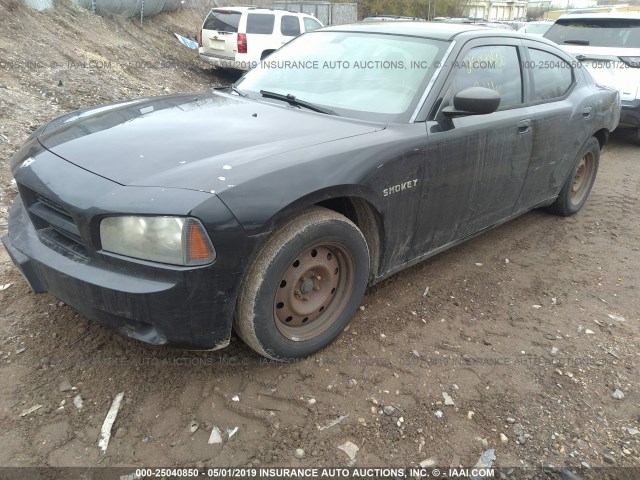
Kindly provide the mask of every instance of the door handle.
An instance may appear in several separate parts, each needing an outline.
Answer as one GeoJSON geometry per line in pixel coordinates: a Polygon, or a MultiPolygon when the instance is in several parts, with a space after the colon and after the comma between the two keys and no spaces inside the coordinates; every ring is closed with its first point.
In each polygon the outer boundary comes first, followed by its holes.
{"type": "Polygon", "coordinates": [[[528,134],[531,130],[531,120],[528,119],[517,122],[517,130],[518,134],[528,134]]]}
{"type": "Polygon", "coordinates": [[[584,119],[588,119],[591,118],[592,111],[592,107],[587,107],[583,109],[582,114],[582,115],[584,119]]]}

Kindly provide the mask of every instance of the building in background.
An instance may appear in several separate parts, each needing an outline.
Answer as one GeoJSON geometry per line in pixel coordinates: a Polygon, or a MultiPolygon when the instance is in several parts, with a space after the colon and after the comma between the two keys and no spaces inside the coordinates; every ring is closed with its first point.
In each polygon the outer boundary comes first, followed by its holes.
{"type": "Polygon", "coordinates": [[[336,25],[356,22],[358,19],[358,7],[357,3],[342,3],[322,1],[275,1],[271,2],[273,8],[286,10],[305,13],[312,15],[325,25],[336,25]]]}
{"type": "Polygon", "coordinates": [[[480,18],[493,21],[500,20],[517,20],[527,18],[528,0],[502,1],[476,0],[469,0],[469,18],[480,18]]]}
{"type": "Polygon", "coordinates": [[[528,6],[527,16],[529,20],[540,20],[545,18],[547,13],[552,9],[551,6],[552,0],[530,0],[528,6]]]}

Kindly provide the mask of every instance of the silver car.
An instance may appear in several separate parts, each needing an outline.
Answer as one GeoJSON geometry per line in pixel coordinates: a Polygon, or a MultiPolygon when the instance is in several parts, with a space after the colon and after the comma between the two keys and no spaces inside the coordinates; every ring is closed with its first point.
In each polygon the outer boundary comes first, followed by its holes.
{"type": "Polygon", "coordinates": [[[541,36],[548,31],[553,24],[553,22],[549,21],[531,21],[533,22],[528,22],[524,25],[518,29],[519,32],[528,33],[528,34],[541,36]]]}
{"type": "Polygon", "coordinates": [[[560,45],[564,49],[575,56],[598,83],[616,88],[620,91],[622,106],[620,127],[632,127],[635,131],[634,139],[640,146],[640,15],[637,11],[623,13],[595,13],[564,15],[557,20],[544,36],[560,45]]]}

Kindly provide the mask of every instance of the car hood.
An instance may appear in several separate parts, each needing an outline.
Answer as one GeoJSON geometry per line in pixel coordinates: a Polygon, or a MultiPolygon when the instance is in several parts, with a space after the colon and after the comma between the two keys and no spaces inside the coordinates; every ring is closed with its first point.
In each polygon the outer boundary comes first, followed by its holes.
{"type": "Polygon", "coordinates": [[[602,85],[613,87],[619,90],[623,101],[631,101],[640,97],[640,69],[627,67],[619,57],[640,57],[640,48],[625,48],[603,47],[564,44],[560,46],[573,55],[580,58],[581,62],[596,82],[602,85]]]}
{"type": "Polygon", "coordinates": [[[269,157],[307,147],[385,129],[384,125],[326,115],[281,105],[246,99],[215,91],[209,91],[196,94],[167,96],[127,101],[78,111],[52,121],[38,137],[39,142],[48,150],[81,168],[123,185],[183,188],[218,193],[233,186],[234,178],[246,177],[248,168],[253,176],[269,170],[269,157]]]}

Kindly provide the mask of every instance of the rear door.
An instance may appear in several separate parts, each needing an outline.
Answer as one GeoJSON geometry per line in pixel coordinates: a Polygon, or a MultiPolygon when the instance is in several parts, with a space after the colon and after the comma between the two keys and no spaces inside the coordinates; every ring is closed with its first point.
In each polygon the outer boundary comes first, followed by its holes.
{"type": "Polygon", "coordinates": [[[593,94],[581,79],[580,72],[573,69],[570,58],[565,53],[538,42],[524,40],[525,49],[524,72],[529,78],[530,85],[528,103],[533,106],[534,112],[532,122],[533,150],[525,184],[517,206],[518,211],[527,209],[558,194],[577,154],[587,140],[595,132],[596,106],[593,94]]]}
{"type": "Polygon", "coordinates": [[[278,49],[281,45],[279,31],[276,32],[276,15],[273,13],[251,12],[247,14],[246,31],[248,59],[251,61],[257,61],[261,60],[263,52],[270,51],[278,49]]]}
{"type": "Polygon", "coordinates": [[[225,57],[234,60],[237,49],[237,35],[242,13],[239,11],[224,9],[212,9],[203,24],[202,33],[202,43],[203,53],[219,57],[225,57]]]}

